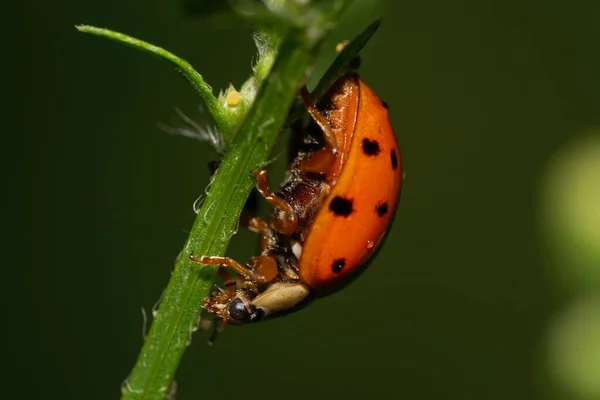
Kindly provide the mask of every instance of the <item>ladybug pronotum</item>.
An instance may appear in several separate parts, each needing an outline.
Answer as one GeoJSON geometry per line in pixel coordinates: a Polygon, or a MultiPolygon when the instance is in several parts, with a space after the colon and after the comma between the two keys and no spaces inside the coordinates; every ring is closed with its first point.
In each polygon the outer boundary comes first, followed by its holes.
{"type": "Polygon", "coordinates": [[[266,171],[255,171],[258,191],[274,209],[270,221],[252,216],[244,216],[241,223],[261,235],[261,252],[244,265],[228,257],[190,256],[198,264],[220,265],[219,274],[226,279],[225,289],[214,293],[204,300],[204,308],[222,320],[221,329],[226,323],[243,324],[283,315],[300,309],[318,297],[330,294],[342,288],[362,272],[382,241],[394,216],[402,185],[402,168],[400,150],[389,120],[387,105],[378,98],[356,73],[348,73],[339,78],[317,106],[311,103],[309,94],[304,87],[302,95],[307,110],[316,124],[303,131],[280,192],[274,193],[268,189],[266,171]],[[228,269],[238,273],[237,279],[230,275],[228,269]]]}

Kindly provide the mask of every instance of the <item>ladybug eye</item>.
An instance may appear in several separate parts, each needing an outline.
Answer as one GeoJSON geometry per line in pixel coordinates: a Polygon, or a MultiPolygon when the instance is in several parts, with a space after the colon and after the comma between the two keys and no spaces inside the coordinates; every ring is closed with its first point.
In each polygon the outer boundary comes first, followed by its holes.
{"type": "Polygon", "coordinates": [[[229,317],[237,322],[242,323],[246,323],[259,321],[264,318],[265,314],[262,309],[254,305],[250,302],[245,303],[241,298],[235,298],[230,304],[228,309],[229,313],[229,317]]]}

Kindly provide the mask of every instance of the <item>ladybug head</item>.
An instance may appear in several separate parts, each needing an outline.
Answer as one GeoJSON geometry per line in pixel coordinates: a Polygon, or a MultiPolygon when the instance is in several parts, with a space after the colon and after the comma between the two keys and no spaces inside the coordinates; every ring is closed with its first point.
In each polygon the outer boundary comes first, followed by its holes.
{"type": "Polygon", "coordinates": [[[265,316],[265,311],[260,307],[253,304],[250,297],[245,291],[238,291],[238,293],[234,299],[228,304],[228,322],[236,324],[242,324],[261,321],[265,316]]]}

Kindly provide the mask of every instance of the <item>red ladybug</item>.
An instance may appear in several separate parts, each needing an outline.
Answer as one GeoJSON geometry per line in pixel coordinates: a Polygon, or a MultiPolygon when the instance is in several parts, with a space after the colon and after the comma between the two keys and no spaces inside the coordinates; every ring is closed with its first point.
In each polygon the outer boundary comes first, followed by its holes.
{"type": "Polygon", "coordinates": [[[318,297],[333,293],[347,284],[362,272],[382,241],[394,216],[402,185],[402,167],[399,147],[388,117],[387,105],[378,98],[356,73],[348,73],[340,78],[319,102],[319,107],[312,104],[308,92],[303,88],[302,95],[308,112],[316,123],[313,127],[305,130],[280,192],[275,195],[267,186],[266,171],[255,172],[258,192],[275,208],[269,222],[257,217],[247,217],[242,221],[249,229],[261,234],[261,253],[245,265],[226,257],[190,257],[198,263],[218,265],[237,272],[239,276],[237,280],[220,268],[220,274],[228,280],[224,290],[214,293],[204,300],[204,308],[226,323],[240,324],[258,321],[296,311],[318,297]]]}

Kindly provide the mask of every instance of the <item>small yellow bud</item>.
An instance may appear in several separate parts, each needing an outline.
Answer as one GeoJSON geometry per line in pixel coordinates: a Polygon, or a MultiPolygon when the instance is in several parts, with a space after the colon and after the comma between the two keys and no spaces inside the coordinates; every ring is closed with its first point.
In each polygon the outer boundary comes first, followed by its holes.
{"type": "Polygon", "coordinates": [[[341,53],[342,50],[349,44],[349,40],[344,40],[336,45],[336,51],[337,53],[341,53]]]}
{"type": "Polygon", "coordinates": [[[235,106],[240,102],[241,98],[240,93],[234,90],[231,90],[227,95],[226,101],[229,106],[235,106]]]}

